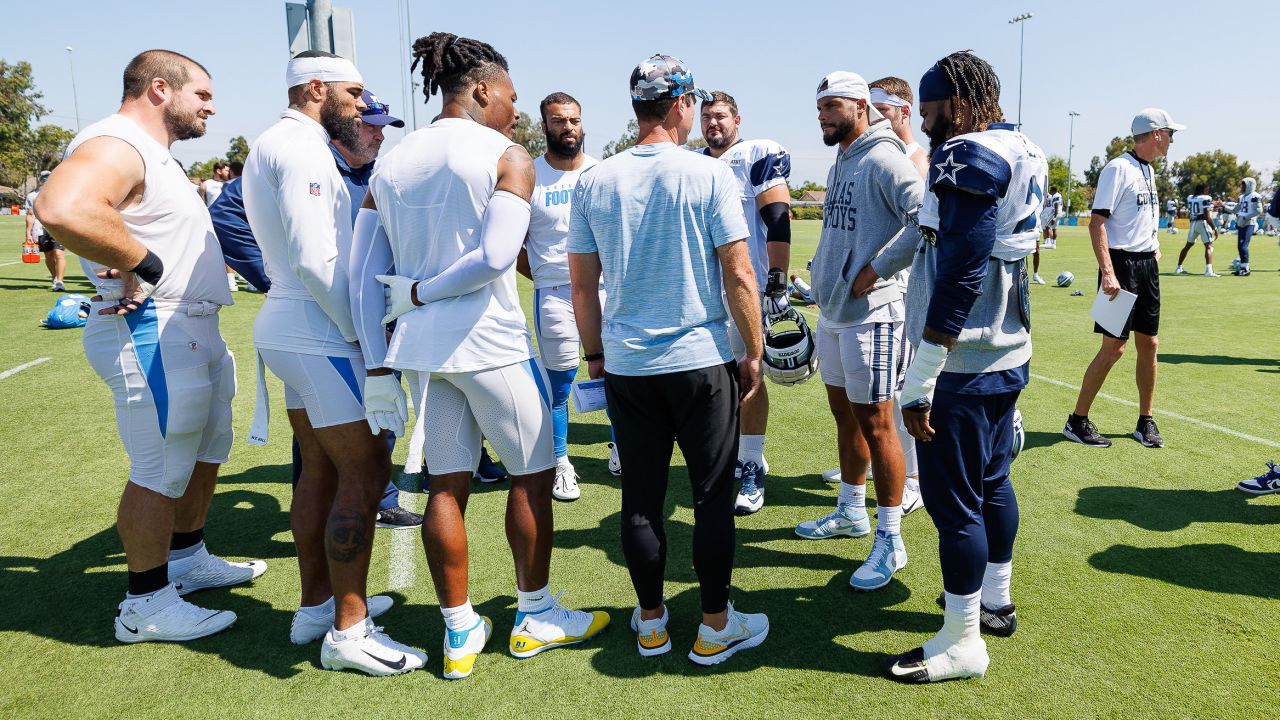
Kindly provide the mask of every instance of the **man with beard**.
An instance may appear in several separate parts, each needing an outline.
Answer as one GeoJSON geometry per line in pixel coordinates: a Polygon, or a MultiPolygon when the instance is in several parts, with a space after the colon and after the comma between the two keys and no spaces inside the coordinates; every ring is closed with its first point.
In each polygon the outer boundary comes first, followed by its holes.
{"type": "Polygon", "coordinates": [[[114,394],[118,428],[130,461],[130,477],[120,501],[117,522],[128,566],[128,593],[114,621],[116,638],[122,642],[186,641],[216,633],[235,623],[235,612],[201,609],[180,597],[197,590],[249,582],[267,570],[264,562],[231,563],[209,553],[204,544],[204,527],[220,464],[227,461],[232,441],[231,403],[235,390],[235,363],[220,335],[217,311],[232,303],[208,213],[168,148],[176,141],[201,137],[214,110],[209,73],[191,58],[164,50],[149,50],[133,58],[124,71],[123,101],[118,113],[85,128],[70,144],[65,161],[53,172],[36,201],[36,210],[45,226],[84,261],[98,289],[83,340],[87,360],[114,394]]]}
{"type": "MultiPolygon", "coordinates": [[[[553,535],[552,488],[555,464],[547,378],[535,358],[516,286],[516,262],[528,230],[535,175],[533,161],[523,147],[511,140],[518,116],[507,60],[488,43],[439,31],[414,42],[413,53],[429,95],[442,90],[442,114],[428,126],[408,135],[377,166],[357,221],[353,258],[356,314],[369,381],[403,370],[411,388],[425,446],[410,447],[410,458],[421,452],[431,459],[430,493],[423,524],[423,543],[444,622],[444,676],[452,680],[468,677],[493,631],[493,621],[476,613],[469,597],[469,547],[464,518],[484,436],[502,458],[512,478],[507,500],[506,533],[514,561],[517,611],[509,637],[509,654],[520,659],[589,639],[609,625],[608,613],[569,610],[550,591],[549,577],[553,535]],[[382,319],[383,295],[379,282],[390,285],[390,309],[382,319]],[[388,344],[381,325],[394,319],[397,325],[388,344]],[[397,275],[372,275],[376,266],[394,266],[397,275]]],[[[403,397],[368,394],[365,404],[370,427],[402,429],[406,413],[403,397]]]]}
{"type": "Polygon", "coordinates": [[[578,478],[567,452],[568,406],[571,386],[579,366],[579,338],[573,310],[567,256],[565,249],[569,226],[571,198],[579,176],[599,161],[583,153],[584,134],[579,103],[567,93],[557,92],[547,96],[540,104],[543,131],[547,142],[547,152],[534,161],[535,183],[530,203],[531,213],[528,233],[518,266],[534,283],[534,325],[540,354],[550,382],[554,445],[557,467],[552,493],[557,500],[572,501],[580,497],[578,478]]]}
{"type": "Polygon", "coordinates": [[[816,339],[828,403],[837,422],[842,481],[835,511],[821,518],[798,525],[796,534],[814,540],[842,535],[860,537],[871,532],[865,502],[867,465],[873,466],[878,518],[874,541],[867,559],[848,580],[854,589],[868,592],[886,586],[908,560],[900,529],[905,500],[905,465],[894,414],[896,394],[908,354],[901,287],[895,275],[908,263],[920,236],[914,220],[921,204],[923,181],[890,124],[883,122],[864,79],[855,73],[837,70],[824,78],[817,89],[818,115],[825,145],[838,147],[837,161],[830,170],[822,233],[812,269],[813,294],[820,309],[816,339]],[[870,288],[853,294],[852,268],[872,267],[878,276],[870,288]]]}
{"type": "Polygon", "coordinates": [[[362,77],[351,62],[329,53],[308,50],[291,59],[286,74],[290,109],[250,147],[242,185],[247,219],[263,253],[271,288],[255,322],[254,341],[259,353],[257,414],[249,441],[265,444],[267,403],[263,363],[284,381],[289,420],[300,448],[303,469],[291,505],[291,523],[300,565],[302,598],[291,633],[296,642],[300,629],[328,627],[319,657],[325,669],[353,669],[373,675],[392,675],[423,667],[427,655],[388,638],[371,620],[390,604],[366,602],[366,583],[378,500],[389,477],[390,465],[385,436],[369,434],[364,411],[365,393],[404,398],[400,382],[390,375],[365,380],[351,311],[347,264],[352,235],[351,198],[326,142],[331,140],[358,147],[360,114],[365,108],[362,77]]]}
{"type": "MultiPolygon", "coordinates": [[[[899,396],[904,419],[917,444],[922,495],[939,534],[939,557],[944,584],[942,629],[922,646],[887,659],[883,671],[895,681],[918,683],[983,676],[990,661],[980,631],[1006,637],[1016,630],[1016,617],[1009,593],[1012,553],[1019,513],[1009,474],[1016,398],[1027,382],[1031,352],[1027,256],[1034,251],[1048,166],[1043,151],[1003,119],[999,101],[999,80],[989,64],[966,50],[944,57],[925,74],[919,86],[921,124],[931,143],[929,188],[920,217],[926,244],[907,239],[915,253],[907,301],[908,334],[917,347],[899,396]]],[[[874,270],[862,271],[854,294],[870,286],[874,270]]]]}
{"type": "MultiPolygon", "coordinates": [[[[790,172],[790,156],[782,146],[769,139],[744,140],[739,133],[741,120],[734,97],[716,90],[701,108],[701,129],[708,146],[701,152],[728,163],[741,186],[741,199],[750,234],[747,244],[766,316],[776,317],[790,308],[787,292],[791,238],[790,221],[790,197],[787,183],[790,172]]],[[[735,503],[735,512],[740,515],[753,514],[763,508],[765,483],[768,466],[764,456],[769,405],[766,384],[762,383],[758,391],[741,405],[740,438],[736,471],[741,483],[735,503]]],[[[740,358],[747,350],[730,312],[728,321],[731,353],[740,358]]]]}

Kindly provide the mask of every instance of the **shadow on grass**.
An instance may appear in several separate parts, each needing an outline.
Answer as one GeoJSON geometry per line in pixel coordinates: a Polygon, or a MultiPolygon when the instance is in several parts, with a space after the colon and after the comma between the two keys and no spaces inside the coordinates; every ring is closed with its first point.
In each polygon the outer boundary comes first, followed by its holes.
{"type": "Polygon", "coordinates": [[[1252,358],[1218,355],[1196,355],[1169,353],[1161,353],[1158,360],[1162,364],[1193,364],[1216,365],[1249,366],[1259,366],[1269,368],[1276,368],[1279,363],[1275,358],[1252,358]]]}
{"type": "Polygon", "coordinates": [[[1088,558],[1090,565],[1099,570],[1148,578],[1192,589],[1280,600],[1280,553],[1251,552],[1227,544],[1195,544],[1169,548],[1141,548],[1125,545],[1115,545],[1088,558]]]}
{"type": "MultiPolygon", "coordinates": [[[[124,653],[142,654],[147,650],[131,649],[115,641],[112,619],[126,589],[125,560],[114,526],[96,533],[47,558],[0,556],[0,606],[7,608],[0,616],[0,631],[26,633],[72,645],[114,649],[116,661],[128,661],[124,653]]],[[[236,611],[237,625],[218,635],[182,644],[188,651],[216,656],[238,667],[281,678],[297,675],[299,662],[314,661],[319,649],[315,646],[297,647],[287,641],[292,612],[273,609],[268,603],[255,599],[244,588],[208,590],[190,597],[193,602],[206,607],[236,611]],[[250,641],[249,637],[270,639],[262,642],[250,641]]],[[[293,558],[293,543],[271,539],[289,528],[288,517],[274,496],[247,490],[232,490],[215,493],[210,510],[210,551],[231,558],[293,558]]],[[[291,561],[275,564],[262,582],[271,582],[271,573],[289,573],[291,561]]],[[[241,476],[231,476],[226,482],[241,482],[241,476]]]]}
{"type": "Polygon", "coordinates": [[[1105,520],[1121,520],[1146,530],[1166,532],[1183,529],[1196,522],[1219,522],[1256,525],[1268,524],[1280,526],[1280,506],[1249,503],[1247,496],[1233,489],[1214,491],[1183,489],[1170,490],[1120,486],[1085,487],[1079,493],[1075,511],[1082,516],[1105,520]]]}

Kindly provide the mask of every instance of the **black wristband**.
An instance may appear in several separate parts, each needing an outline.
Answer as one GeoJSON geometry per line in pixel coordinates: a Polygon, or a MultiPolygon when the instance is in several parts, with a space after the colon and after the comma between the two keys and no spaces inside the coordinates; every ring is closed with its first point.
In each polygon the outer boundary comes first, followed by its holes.
{"type": "Polygon", "coordinates": [[[146,255],[135,267],[129,270],[142,280],[152,285],[157,284],[162,275],[164,268],[161,259],[152,251],[148,250],[146,255]]]}
{"type": "Polygon", "coordinates": [[[604,351],[599,352],[586,354],[583,359],[588,362],[593,362],[597,360],[602,360],[604,357],[604,351]]]}

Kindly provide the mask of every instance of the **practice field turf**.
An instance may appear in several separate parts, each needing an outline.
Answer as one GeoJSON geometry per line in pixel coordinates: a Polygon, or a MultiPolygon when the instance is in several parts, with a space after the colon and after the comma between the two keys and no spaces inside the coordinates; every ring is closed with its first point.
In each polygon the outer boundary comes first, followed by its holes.
{"type": "MultiPolygon", "coordinates": [[[[1280,256],[1274,238],[1255,237],[1252,278],[1171,275],[1183,236],[1163,235],[1164,305],[1157,417],[1168,448],[1147,450],[1130,438],[1136,416],[1132,353],[1115,368],[1091,416],[1116,445],[1101,451],[1069,443],[1059,434],[1082,373],[1099,344],[1088,319],[1096,269],[1083,227],[1062,230],[1059,250],[1043,252],[1041,273],[1051,284],[1033,288],[1034,380],[1021,399],[1028,446],[1012,467],[1022,513],[1012,590],[1021,623],[1013,638],[987,640],[992,663],[986,680],[904,688],[879,677],[880,657],[919,645],[939,628],[936,534],[925,512],[903,520],[910,563],[884,590],[858,595],[846,583],[871,546],[871,538],[809,542],[793,535],[795,524],[828,513],[836,492],[820,476],[836,463],[834,432],[820,382],[770,390],[773,405],[767,449],[771,469],[764,511],[739,520],[734,600],[745,611],[769,613],[772,632],[764,645],[712,670],[695,667],[685,659],[696,630],[698,603],[689,550],[692,516],[684,466],[677,455],[669,503],[669,584],[674,652],[654,660],[638,657],[627,623],[635,600],[618,541],[619,484],[606,470],[608,432],[600,415],[571,417],[570,451],[582,478],[582,500],[557,506],[552,586],[570,607],[608,609],[614,622],[602,638],[524,661],[511,659],[505,645],[515,612],[513,565],[503,535],[504,485],[477,487],[470,509],[472,601],[495,621],[496,635],[470,679],[453,683],[440,678],[442,624],[417,532],[379,530],[369,586],[399,601],[380,621],[396,639],[428,650],[428,670],[384,680],[322,671],[316,645],[300,648],[287,643],[289,622],[298,600],[298,577],[288,525],[289,436],[279,381],[272,379],[272,442],[262,449],[244,443],[254,404],[251,328],[263,296],[241,292],[221,316],[223,334],[239,359],[235,449],[214,499],[208,535],[212,551],[233,558],[265,558],[271,570],[253,586],[199,593],[193,601],[240,614],[231,631],[189,644],[122,646],[113,639],[112,618],[125,586],[123,556],[112,523],[126,468],[108,392],[83,360],[79,330],[45,331],[37,325],[53,302],[43,265],[18,264],[21,218],[0,218],[0,285],[5,303],[0,329],[0,373],[43,357],[48,360],[0,380],[0,507],[0,717],[182,718],[635,717],[1117,718],[1276,717],[1280,702],[1280,497],[1249,499],[1232,488],[1280,450],[1276,301],[1280,294],[1280,256]],[[1068,268],[1078,277],[1072,289],[1054,288],[1053,277],[1068,268]]],[[[792,267],[803,268],[818,240],[818,223],[798,223],[792,267]]],[[[1234,254],[1234,238],[1225,235],[1215,265],[1224,272],[1234,254]]],[[[72,258],[70,291],[89,290],[72,258]]],[[[404,495],[406,506],[420,509],[424,497],[404,495]]],[[[1187,268],[1204,269],[1198,246],[1187,268]]]]}

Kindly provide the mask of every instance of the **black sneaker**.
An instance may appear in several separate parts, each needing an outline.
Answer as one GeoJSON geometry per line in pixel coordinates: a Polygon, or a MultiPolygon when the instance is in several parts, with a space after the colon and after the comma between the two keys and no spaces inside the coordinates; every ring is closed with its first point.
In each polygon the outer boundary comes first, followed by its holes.
{"type": "Polygon", "coordinates": [[[1139,419],[1133,437],[1146,447],[1151,448],[1162,448],[1164,444],[1163,440],[1153,419],[1149,418],[1139,419]]]}
{"type": "MultiPolygon", "coordinates": [[[[1017,621],[1015,607],[1012,603],[1001,608],[993,610],[988,608],[984,605],[980,605],[980,629],[982,633],[1003,637],[1009,637],[1016,631],[1017,621]]],[[[936,600],[939,607],[945,609],[945,594],[940,594],[936,600]]]]}
{"type": "Polygon", "coordinates": [[[379,510],[377,516],[376,527],[387,529],[407,529],[420,527],[423,522],[423,516],[400,507],[396,506],[385,510],[379,510]]]}
{"type": "Polygon", "coordinates": [[[495,483],[506,479],[508,475],[503,466],[493,460],[486,449],[482,445],[481,456],[477,469],[474,474],[474,479],[478,480],[483,483],[495,483]]]}
{"type": "Polygon", "coordinates": [[[1105,448],[1111,446],[1111,441],[1099,433],[1095,425],[1086,417],[1070,415],[1062,432],[1065,437],[1075,442],[1091,447],[1105,448]]]}

